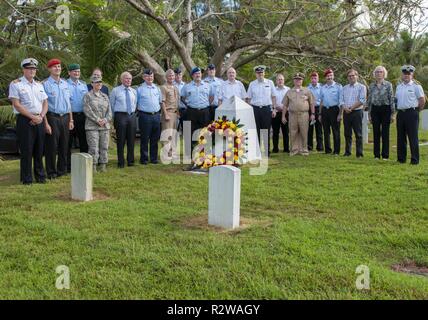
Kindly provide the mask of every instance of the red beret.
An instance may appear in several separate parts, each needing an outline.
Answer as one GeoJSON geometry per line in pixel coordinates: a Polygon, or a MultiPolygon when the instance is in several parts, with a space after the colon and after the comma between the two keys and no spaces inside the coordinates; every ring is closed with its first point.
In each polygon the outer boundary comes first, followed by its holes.
{"type": "Polygon", "coordinates": [[[319,76],[317,72],[312,72],[310,76],[310,77],[319,76]]]}
{"type": "Polygon", "coordinates": [[[49,60],[47,64],[47,68],[49,68],[55,65],[61,64],[61,61],[58,59],[52,59],[50,60],[49,60]]]}
{"type": "Polygon", "coordinates": [[[330,68],[329,68],[325,70],[324,75],[325,76],[326,76],[331,73],[333,73],[333,70],[330,68]]]}

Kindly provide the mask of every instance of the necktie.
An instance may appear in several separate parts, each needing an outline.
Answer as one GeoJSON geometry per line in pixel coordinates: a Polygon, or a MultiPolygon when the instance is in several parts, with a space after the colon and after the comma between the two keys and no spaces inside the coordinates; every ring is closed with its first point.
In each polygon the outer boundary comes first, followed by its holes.
{"type": "Polygon", "coordinates": [[[127,88],[125,89],[126,93],[126,102],[127,110],[128,114],[131,114],[133,112],[132,109],[131,101],[130,97],[129,88],[127,88]]]}

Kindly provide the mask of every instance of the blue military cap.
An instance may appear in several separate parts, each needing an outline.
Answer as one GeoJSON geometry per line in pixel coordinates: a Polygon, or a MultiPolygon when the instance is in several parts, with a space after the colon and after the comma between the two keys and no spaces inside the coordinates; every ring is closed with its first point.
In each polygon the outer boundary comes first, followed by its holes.
{"type": "Polygon", "coordinates": [[[266,66],[262,65],[260,65],[255,67],[254,66],[254,70],[257,74],[257,72],[264,72],[266,70],[266,66]]]}
{"type": "Polygon", "coordinates": [[[145,70],[144,68],[143,74],[146,75],[152,75],[153,73],[153,71],[151,69],[147,68],[145,70]]]}
{"type": "Polygon", "coordinates": [[[38,63],[38,61],[36,59],[32,58],[25,58],[21,63],[21,67],[26,69],[28,68],[32,68],[37,69],[38,63]]]}
{"type": "Polygon", "coordinates": [[[211,70],[216,69],[215,65],[211,63],[209,65],[208,63],[207,69],[211,70]]]}
{"type": "Polygon", "coordinates": [[[192,75],[197,72],[201,72],[201,68],[197,67],[194,67],[191,71],[191,75],[192,75]]]}
{"type": "Polygon", "coordinates": [[[179,67],[178,67],[174,69],[174,73],[177,74],[181,74],[182,72],[181,68],[179,67]]]}
{"type": "Polygon", "coordinates": [[[402,73],[413,73],[415,71],[415,67],[411,65],[403,65],[401,68],[402,73]]]}

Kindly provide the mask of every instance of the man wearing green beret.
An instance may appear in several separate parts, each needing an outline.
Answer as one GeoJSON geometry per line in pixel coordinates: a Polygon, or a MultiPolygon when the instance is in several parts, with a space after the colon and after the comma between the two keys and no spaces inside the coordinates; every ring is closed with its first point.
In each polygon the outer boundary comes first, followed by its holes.
{"type": "Polygon", "coordinates": [[[74,123],[74,129],[70,131],[69,147],[68,154],[68,172],[72,171],[71,170],[71,149],[74,142],[78,139],[80,152],[88,153],[88,146],[86,138],[85,123],[85,116],[83,110],[83,97],[88,91],[86,83],[80,80],[80,65],[76,63],[68,65],[68,69],[69,79],[66,81],[69,87],[70,95],[70,101],[73,115],[74,123]]]}

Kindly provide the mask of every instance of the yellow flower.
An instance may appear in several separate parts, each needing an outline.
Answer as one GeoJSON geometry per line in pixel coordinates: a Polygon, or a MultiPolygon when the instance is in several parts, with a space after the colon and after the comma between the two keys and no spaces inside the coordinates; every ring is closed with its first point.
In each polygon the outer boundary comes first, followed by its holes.
{"type": "Polygon", "coordinates": [[[223,157],[220,158],[220,162],[221,164],[225,163],[225,158],[223,157]]]}
{"type": "Polygon", "coordinates": [[[231,123],[230,126],[231,129],[235,129],[236,127],[237,126],[233,123],[231,123]]]}
{"type": "Polygon", "coordinates": [[[220,129],[216,132],[220,135],[223,135],[223,131],[224,130],[220,129]]]}
{"type": "Polygon", "coordinates": [[[238,144],[240,144],[241,143],[241,139],[238,138],[234,141],[238,144]]]}
{"type": "Polygon", "coordinates": [[[243,156],[244,155],[244,151],[243,150],[239,150],[238,153],[239,156],[243,156]]]}
{"type": "Polygon", "coordinates": [[[232,152],[227,151],[225,154],[228,159],[232,154],[230,153],[232,152]]]}
{"type": "Polygon", "coordinates": [[[235,161],[238,161],[239,158],[238,155],[235,155],[234,158],[235,161]]]}
{"type": "Polygon", "coordinates": [[[232,149],[234,147],[233,143],[229,143],[228,145],[228,149],[232,149]]]}

